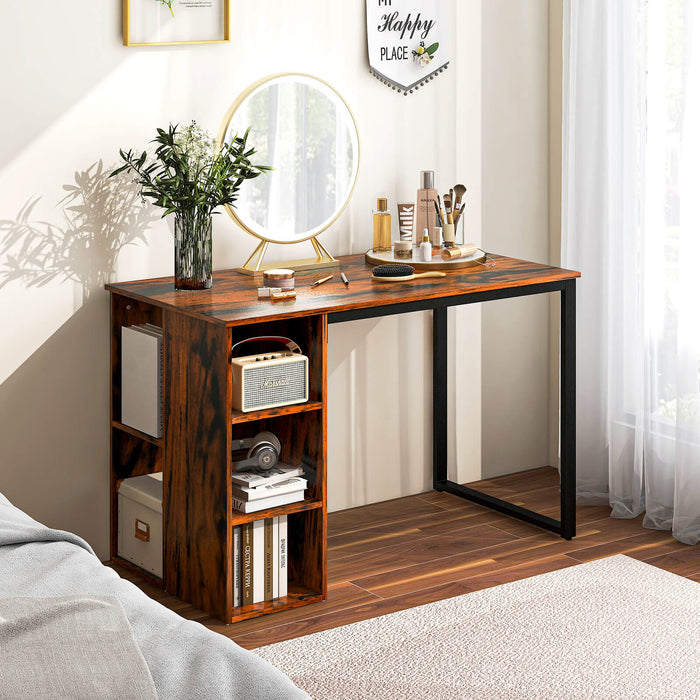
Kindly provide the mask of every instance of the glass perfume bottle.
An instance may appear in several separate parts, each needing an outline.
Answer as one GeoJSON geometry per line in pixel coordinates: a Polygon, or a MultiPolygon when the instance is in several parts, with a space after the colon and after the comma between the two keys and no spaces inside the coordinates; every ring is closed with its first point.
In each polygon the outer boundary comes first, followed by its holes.
{"type": "Polygon", "coordinates": [[[434,171],[421,171],[420,175],[421,187],[417,192],[416,217],[416,223],[415,227],[416,237],[416,245],[420,245],[422,233],[425,227],[429,230],[440,223],[436,219],[435,202],[437,199],[437,191],[434,186],[434,171]]]}
{"type": "Polygon", "coordinates": [[[377,210],[373,212],[373,252],[386,252],[391,251],[391,216],[388,210],[386,198],[377,198],[377,210]]]}

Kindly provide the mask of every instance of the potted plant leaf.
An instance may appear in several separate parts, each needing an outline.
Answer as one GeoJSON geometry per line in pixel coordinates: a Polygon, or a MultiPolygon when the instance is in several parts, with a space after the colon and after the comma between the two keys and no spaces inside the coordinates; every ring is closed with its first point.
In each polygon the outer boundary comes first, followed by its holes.
{"type": "Polygon", "coordinates": [[[163,209],[163,217],[174,213],[175,263],[175,289],[209,289],[212,285],[212,215],[217,207],[228,204],[234,206],[241,186],[245,180],[252,179],[271,168],[252,164],[250,159],[256,152],[254,148],[248,148],[247,141],[250,130],[217,148],[215,140],[194,121],[185,128],[170,124],[167,130],[158,128],[156,137],[153,141],[157,146],[151,158],[145,150],[140,154],[120,149],[120,155],[125,164],[113,172],[111,177],[129,168],[137,175],[136,182],[141,186],[141,195],[163,209]]]}

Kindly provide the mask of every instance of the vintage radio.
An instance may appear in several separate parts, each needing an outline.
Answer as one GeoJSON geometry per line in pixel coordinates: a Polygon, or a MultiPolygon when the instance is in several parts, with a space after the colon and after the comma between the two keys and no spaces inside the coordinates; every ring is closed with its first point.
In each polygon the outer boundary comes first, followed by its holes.
{"type": "Polygon", "coordinates": [[[288,338],[276,336],[262,336],[243,340],[233,345],[232,354],[240,346],[251,341],[271,341],[283,344],[287,350],[232,358],[233,390],[233,408],[243,412],[277,407],[306,402],[308,398],[308,357],[302,354],[300,347],[293,341],[288,338]]]}

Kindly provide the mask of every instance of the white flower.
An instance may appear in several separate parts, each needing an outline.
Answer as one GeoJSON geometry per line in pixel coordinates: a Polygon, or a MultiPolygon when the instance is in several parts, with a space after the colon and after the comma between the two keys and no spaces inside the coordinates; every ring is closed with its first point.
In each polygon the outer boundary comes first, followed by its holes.
{"type": "Polygon", "coordinates": [[[421,66],[425,68],[426,67],[427,67],[432,60],[432,58],[427,52],[422,54],[421,54],[418,60],[421,66]]]}
{"type": "Polygon", "coordinates": [[[218,154],[215,139],[205,130],[193,120],[187,127],[178,130],[174,140],[175,147],[186,159],[188,169],[192,175],[199,174],[197,179],[202,181],[206,180],[208,170],[218,154]]]}

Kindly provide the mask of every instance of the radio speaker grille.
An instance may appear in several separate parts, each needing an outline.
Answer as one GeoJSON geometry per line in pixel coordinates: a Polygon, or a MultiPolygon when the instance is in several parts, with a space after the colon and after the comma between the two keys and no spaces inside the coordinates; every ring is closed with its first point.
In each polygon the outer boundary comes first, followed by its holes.
{"type": "Polygon", "coordinates": [[[287,405],[307,401],[308,395],[306,361],[298,361],[274,365],[261,364],[244,369],[243,394],[243,406],[246,411],[271,407],[287,405]]]}

